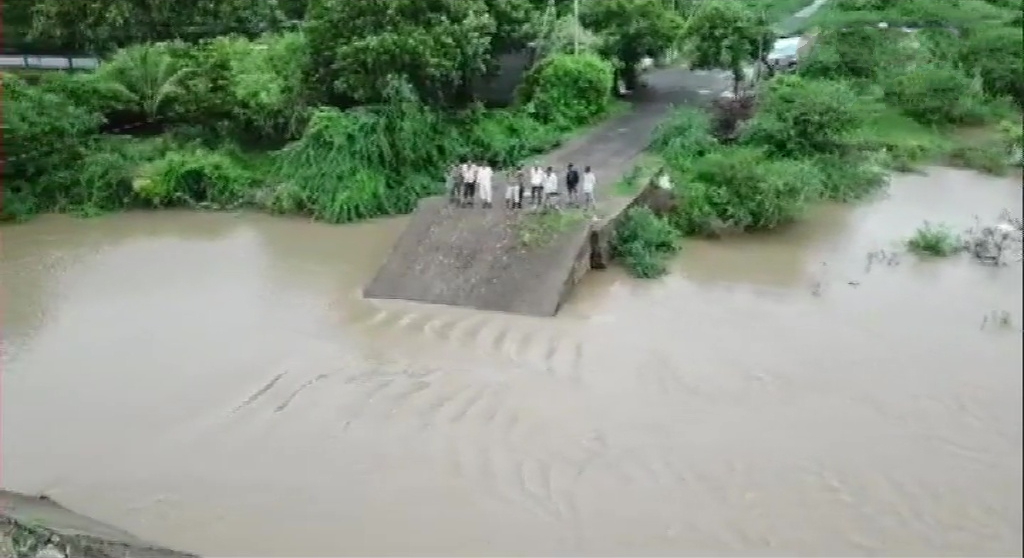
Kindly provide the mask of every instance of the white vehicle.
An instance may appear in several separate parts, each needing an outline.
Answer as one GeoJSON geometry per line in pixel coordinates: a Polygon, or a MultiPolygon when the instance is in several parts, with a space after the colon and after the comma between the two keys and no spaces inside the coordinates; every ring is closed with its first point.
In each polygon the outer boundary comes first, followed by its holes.
{"type": "Polygon", "coordinates": [[[790,70],[796,67],[799,57],[801,48],[805,42],[803,37],[787,37],[777,40],[767,58],[768,63],[776,70],[790,70]]]}

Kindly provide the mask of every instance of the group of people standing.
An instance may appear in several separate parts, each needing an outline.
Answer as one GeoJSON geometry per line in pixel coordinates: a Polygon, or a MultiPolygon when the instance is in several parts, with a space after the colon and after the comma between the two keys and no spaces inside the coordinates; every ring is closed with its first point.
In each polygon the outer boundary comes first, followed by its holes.
{"type": "MultiPolygon", "coordinates": [[[[552,165],[546,168],[536,165],[514,169],[505,173],[506,185],[504,195],[505,208],[510,209],[522,209],[526,200],[533,208],[560,208],[562,204],[562,181],[552,165]]],[[[452,168],[449,179],[451,201],[462,206],[474,206],[478,198],[484,208],[493,207],[495,169],[488,163],[478,164],[466,161],[452,168]]],[[[591,208],[595,203],[596,176],[590,166],[586,166],[582,173],[570,162],[564,173],[566,200],[571,206],[591,208]]]]}

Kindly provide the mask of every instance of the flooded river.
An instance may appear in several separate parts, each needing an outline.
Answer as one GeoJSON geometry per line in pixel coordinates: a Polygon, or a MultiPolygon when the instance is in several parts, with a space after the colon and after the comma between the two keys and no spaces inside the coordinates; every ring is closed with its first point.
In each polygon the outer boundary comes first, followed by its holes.
{"type": "Polygon", "coordinates": [[[966,172],[935,169],[931,176],[898,176],[887,199],[854,208],[824,207],[805,223],[780,234],[714,242],[689,242],[668,279],[637,282],[616,271],[591,274],[558,319],[537,319],[360,299],[359,293],[402,229],[403,218],[340,228],[266,216],[163,212],[117,215],[91,220],[50,217],[3,229],[4,342],[3,485],[24,492],[44,491],[70,507],[160,543],[212,555],[284,556],[357,554],[544,555],[788,554],[1019,555],[1022,550],[1022,273],[1019,264],[995,270],[967,260],[870,262],[869,253],[893,248],[925,219],[966,227],[1023,205],[1019,179],[988,179],[966,172]],[[985,317],[1009,311],[1012,326],[985,317]]]}

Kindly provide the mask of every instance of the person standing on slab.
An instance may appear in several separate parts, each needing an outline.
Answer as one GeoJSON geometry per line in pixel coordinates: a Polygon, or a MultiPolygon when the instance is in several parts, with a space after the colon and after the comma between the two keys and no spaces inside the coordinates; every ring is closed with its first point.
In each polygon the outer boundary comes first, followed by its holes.
{"type": "Polygon", "coordinates": [[[461,166],[462,175],[463,193],[463,197],[462,201],[464,206],[473,206],[476,193],[476,179],[477,169],[474,163],[467,161],[461,166]]]}
{"type": "Polygon", "coordinates": [[[449,197],[449,203],[457,206],[460,202],[463,194],[462,175],[461,165],[457,164],[453,164],[448,170],[446,177],[449,197]]]}
{"type": "Polygon", "coordinates": [[[582,190],[584,206],[589,209],[594,207],[596,204],[595,194],[596,184],[596,177],[591,167],[586,165],[582,179],[582,190]]]}
{"type": "Polygon", "coordinates": [[[544,196],[544,185],[545,175],[543,169],[535,163],[530,172],[530,192],[531,204],[535,207],[540,207],[544,196]]]}
{"type": "Polygon", "coordinates": [[[489,163],[485,162],[477,168],[476,182],[483,208],[491,208],[493,205],[493,178],[494,172],[489,163]]]}
{"type": "Polygon", "coordinates": [[[558,195],[559,197],[559,185],[558,176],[555,171],[554,168],[549,166],[547,169],[544,180],[543,188],[544,194],[544,203],[545,207],[552,207],[557,208],[559,205],[558,195]]]}
{"type": "Polygon", "coordinates": [[[514,209],[521,208],[522,197],[523,193],[523,185],[524,173],[521,167],[517,169],[509,171],[506,178],[506,182],[505,203],[506,209],[514,209]]]}
{"type": "Polygon", "coordinates": [[[579,200],[578,195],[578,189],[580,180],[580,176],[578,171],[572,163],[567,166],[566,177],[567,200],[570,205],[578,205],[579,200]]]}

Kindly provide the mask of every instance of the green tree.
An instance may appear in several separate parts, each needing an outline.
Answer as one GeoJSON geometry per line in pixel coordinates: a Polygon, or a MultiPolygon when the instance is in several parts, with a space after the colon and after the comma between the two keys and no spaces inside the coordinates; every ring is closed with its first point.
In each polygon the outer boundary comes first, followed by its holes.
{"type": "Polygon", "coordinates": [[[138,45],[118,51],[116,55],[99,69],[97,76],[113,85],[118,93],[137,114],[149,119],[164,115],[170,101],[183,93],[182,82],[190,70],[180,66],[167,50],[158,45],[138,45]]]}
{"type": "Polygon", "coordinates": [[[8,0],[0,4],[0,13],[2,13],[3,33],[3,42],[5,47],[21,48],[30,33],[32,24],[31,15],[32,5],[30,0],[8,0]]]}
{"type": "Polygon", "coordinates": [[[538,21],[543,12],[530,0],[485,0],[488,12],[494,22],[494,33],[492,39],[492,51],[496,54],[525,47],[537,37],[538,21]]]}
{"type": "Polygon", "coordinates": [[[752,12],[736,0],[711,0],[697,9],[687,25],[686,35],[693,54],[692,67],[702,69],[727,68],[732,72],[734,84],[734,92],[738,97],[740,86],[744,80],[746,66],[762,58],[769,52],[773,34],[766,21],[752,12]]]}
{"type": "Polygon", "coordinates": [[[232,111],[236,121],[259,136],[267,139],[282,138],[295,138],[301,133],[309,110],[303,81],[304,61],[308,60],[308,52],[304,34],[297,32],[291,32],[281,35],[269,35],[252,42],[245,39],[235,39],[246,43],[237,56],[231,58],[229,80],[232,111]]]}
{"type": "Polygon", "coordinates": [[[306,31],[317,72],[316,81],[339,96],[363,103],[380,101],[387,84],[395,76],[411,84],[423,99],[436,104],[449,102],[460,96],[467,96],[469,80],[486,72],[495,25],[484,0],[367,0],[356,2],[349,0],[313,0],[307,12],[306,31]]]}
{"type": "Polygon", "coordinates": [[[302,20],[305,16],[309,4],[309,0],[278,0],[280,8],[285,17],[291,20],[302,20]]]}
{"type": "Polygon", "coordinates": [[[1024,36],[1020,27],[1003,26],[981,30],[968,38],[961,54],[961,61],[966,68],[976,69],[982,78],[986,92],[992,95],[1012,97],[1020,106],[1024,107],[1024,64],[1022,64],[1022,53],[1024,53],[1024,36]]]}
{"type": "Polygon", "coordinates": [[[584,124],[607,111],[610,100],[610,93],[614,84],[614,69],[608,61],[592,53],[579,55],[567,54],[555,55],[545,59],[530,72],[521,90],[524,100],[528,102],[539,121],[572,127],[584,124]]]}
{"type": "Polygon", "coordinates": [[[143,42],[169,40],[178,38],[190,40],[232,33],[253,35],[278,28],[285,19],[276,0],[194,0],[190,2],[181,2],[174,0],[78,0],[71,2],[60,0],[36,0],[32,7],[32,28],[30,39],[69,50],[106,51],[116,47],[143,42]]]}
{"type": "Polygon", "coordinates": [[[677,44],[685,25],[683,18],[665,0],[590,0],[582,3],[581,21],[584,26],[597,32],[603,38],[603,53],[618,62],[628,89],[635,87],[638,78],[637,69],[639,62],[645,57],[657,57],[677,44]]]}

